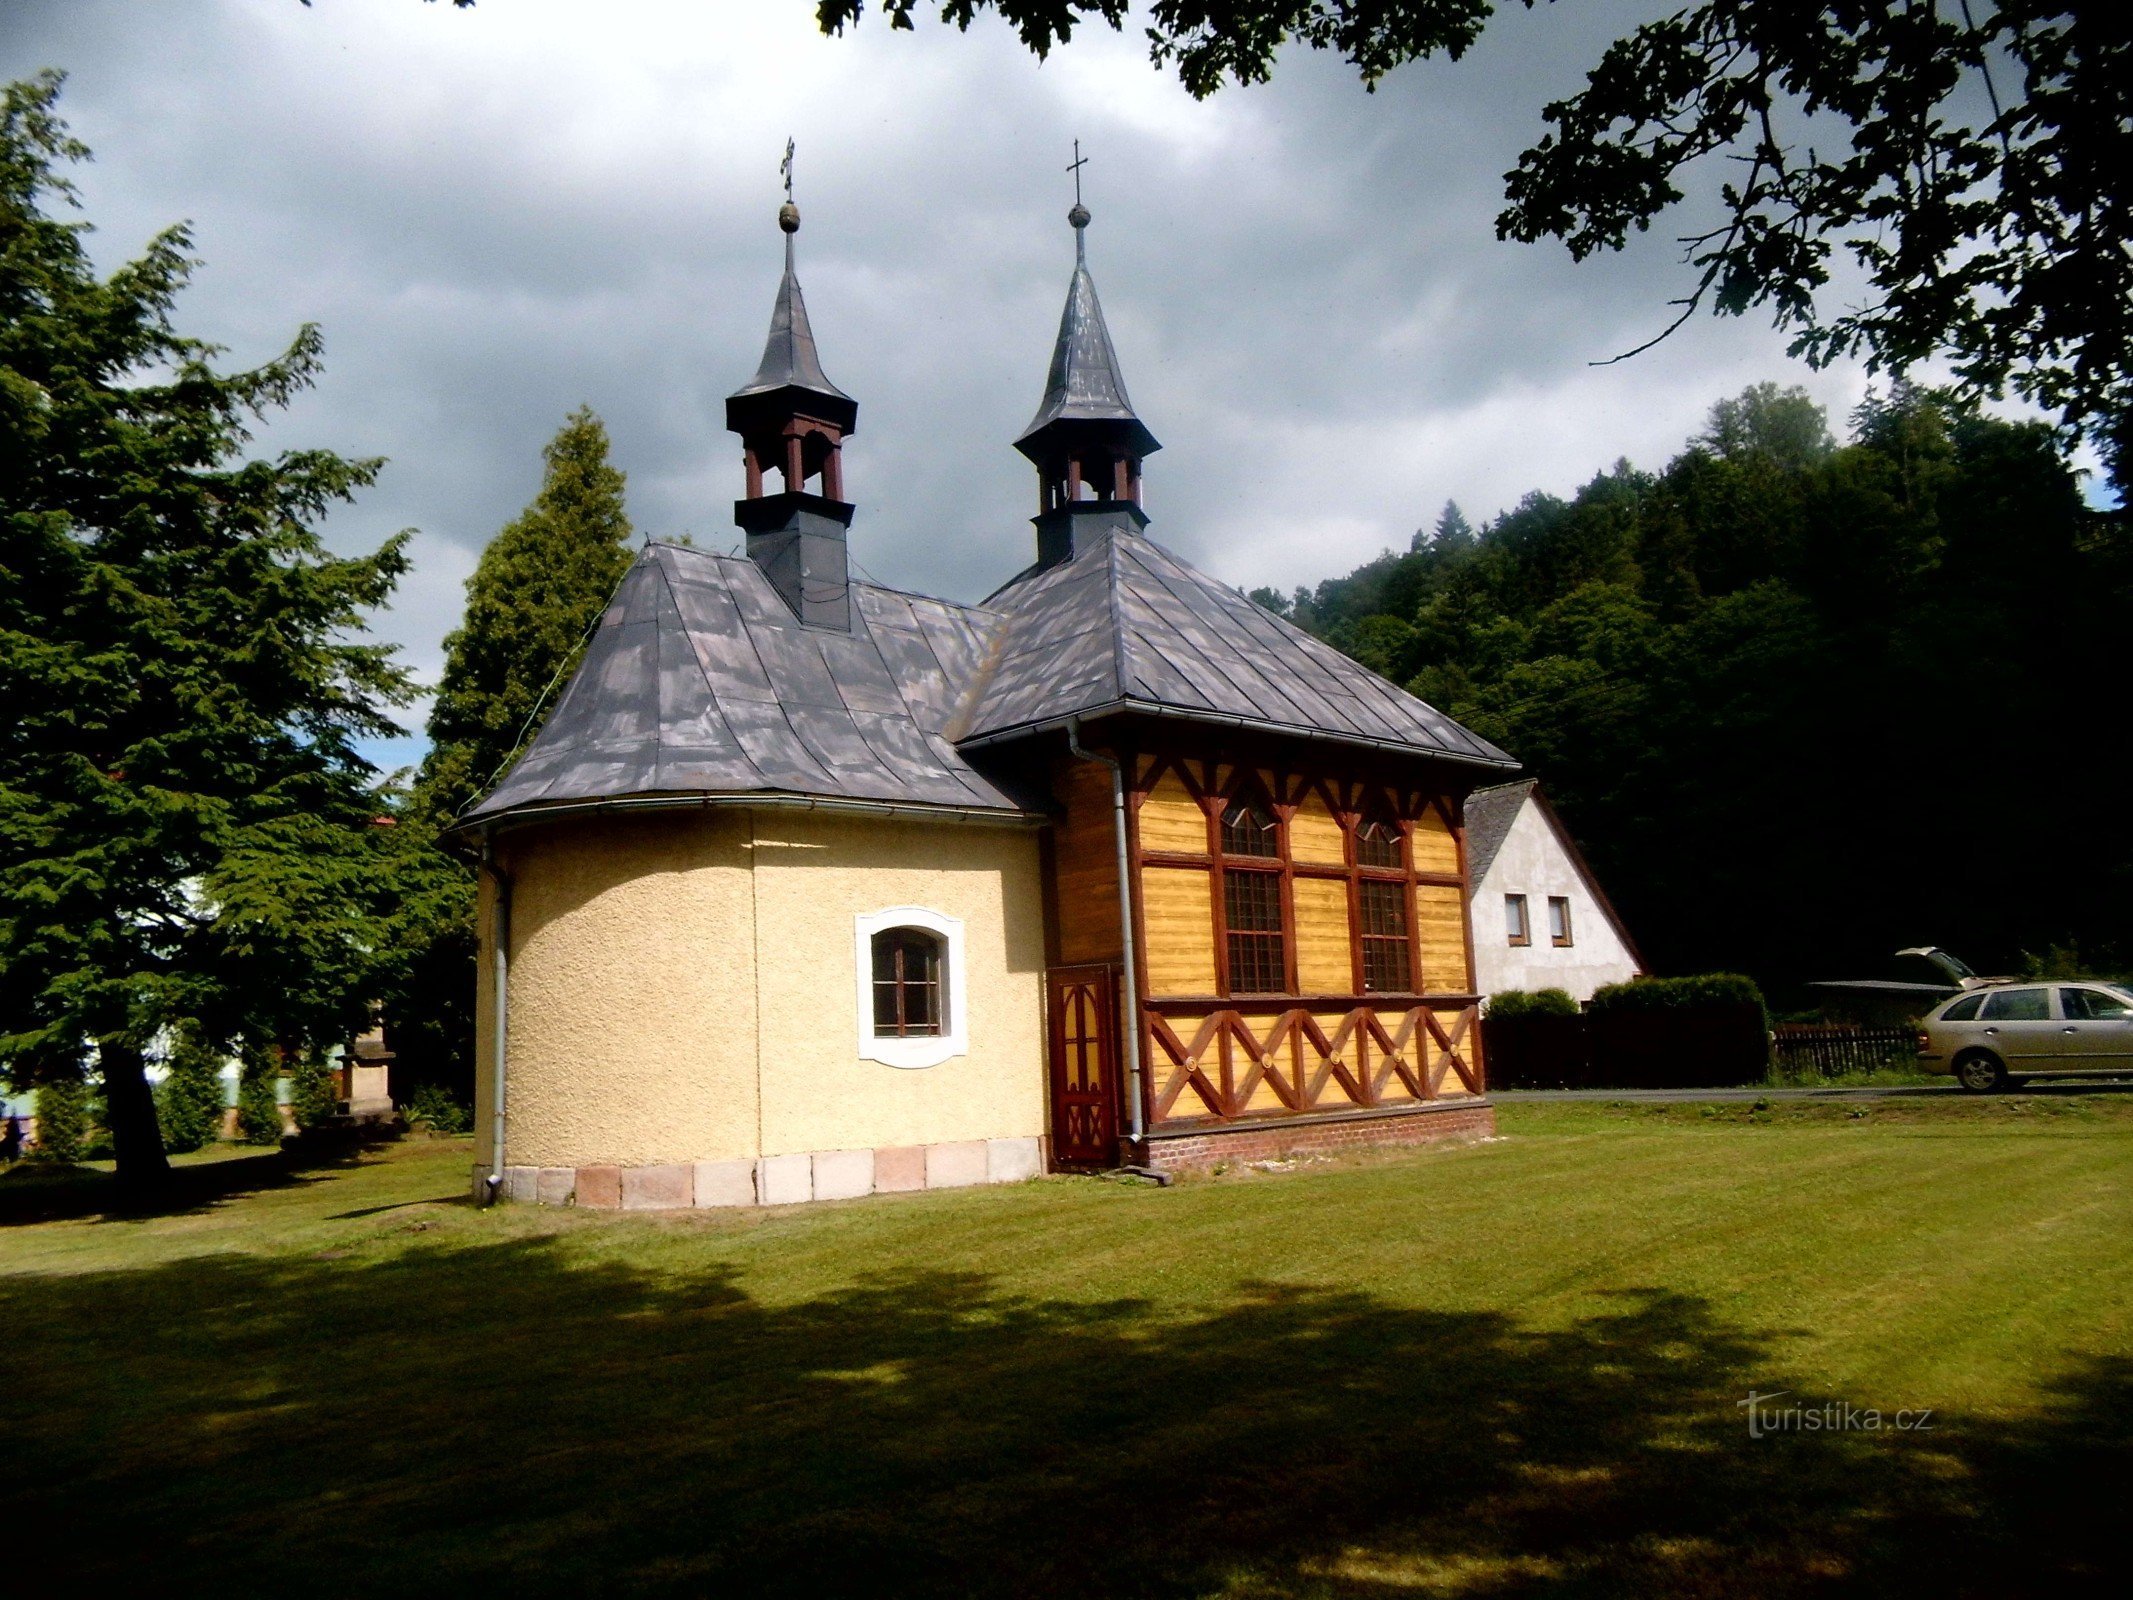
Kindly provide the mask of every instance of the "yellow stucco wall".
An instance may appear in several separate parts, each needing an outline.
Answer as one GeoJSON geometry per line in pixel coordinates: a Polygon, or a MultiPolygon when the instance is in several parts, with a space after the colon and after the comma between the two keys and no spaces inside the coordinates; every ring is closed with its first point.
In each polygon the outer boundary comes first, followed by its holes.
{"type": "Polygon", "coordinates": [[[754,888],[760,960],[756,974],[761,1035],[762,1154],[1042,1135],[1047,1121],[1042,1026],[1044,942],[1037,838],[1030,831],[963,825],[930,825],[804,813],[756,813],[754,888]],[[967,1054],[928,1068],[902,1069],[859,1058],[854,917],[903,905],[919,906],[964,922],[967,1054]]]}
{"type": "MultiPolygon", "coordinates": [[[[507,1159],[516,1166],[651,1165],[781,1153],[1043,1134],[1046,1114],[1042,1032],[1043,936],[1037,838],[1024,830],[765,811],[719,810],[574,820],[507,834],[500,847],[512,884],[507,1159]],[[910,903],[964,921],[968,1054],[921,1070],[859,1060],[853,916],[910,903]]],[[[484,888],[477,1038],[481,1160],[489,1161],[492,900],[484,888]]]]}

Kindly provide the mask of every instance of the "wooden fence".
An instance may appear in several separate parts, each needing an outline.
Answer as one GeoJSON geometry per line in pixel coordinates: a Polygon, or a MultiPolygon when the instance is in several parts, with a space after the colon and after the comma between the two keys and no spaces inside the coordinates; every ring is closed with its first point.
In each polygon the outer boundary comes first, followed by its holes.
{"type": "Polygon", "coordinates": [[[1770,1066],[1769,1042],[1761,1006],[1729,1003],[1644,1011],[1613,1011],[1570,1016],[1534,1016],[1483,1019],[1482,1032],[1491,1088],[1709,1088],[1747,1085],[1764,1081],[1770,1066]]]}
{"type": "Polygon", "coordinates": [[[1828,1078],[1892,1068],[1913,1068],[1916,1058],[1916,1030],[1906,1026],[1882,1026],[1781,1024],[1774,1029],[1774,1051],[1779,1070],[1784,1076],[1828,1078]]]}

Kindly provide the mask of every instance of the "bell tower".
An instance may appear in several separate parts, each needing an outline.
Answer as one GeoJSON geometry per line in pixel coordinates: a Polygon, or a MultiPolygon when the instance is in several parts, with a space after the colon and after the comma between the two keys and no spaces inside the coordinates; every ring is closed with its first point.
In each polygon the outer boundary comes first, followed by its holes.
{"type": "Polygon", "coordinates": [[[1041,510],[1035,519],[1040,569],[1068,561],[1102,531],[1116,526],[1145,527],[1148,520],[1141,506],[1143,460],[1161,446],[1132,408],[1087,263],[1085,241],[1091,213],[1080,203],[1077,145],[1077,201],[1067,216],[1076,239],[1076,263],[1040,407],[1015,447],[1038,468],[1041,510]]]}
{"type": "Polygon", "coordinates": [[[850,631],[847,532],[855,507],[844,499],[841,444],[855,432],[857,404],[824,374],[795,269],[794,238],[800,226],[800,213],[789,197],[777,214],[785,237],[785,265],[762,361],[752,381],[726,398],[726,427],[742,438],[746,493],[734,506],[736,522],[747,534],[747,551],[798,618],[808,625],[850,631]],[[766,493],[766,474],[776,471],[780,489],[766,493]]]}

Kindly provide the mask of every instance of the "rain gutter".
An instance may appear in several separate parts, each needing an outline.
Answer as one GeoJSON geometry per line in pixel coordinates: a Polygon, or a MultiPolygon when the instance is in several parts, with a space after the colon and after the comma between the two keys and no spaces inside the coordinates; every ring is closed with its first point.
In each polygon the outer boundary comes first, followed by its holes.
{"type": "Polygon", "coordinates": [[[977,749],[1063,729],[1071,730],[1084,722],[1127,713],[1159,719],[1237,728],[1311,741],[1389,751],[1404,755],[1510,771],[1519,769],[1522,763],[1511,757],[1487,757],[1370,735],[1337,733],[1233,713],[1178,708],[1132,698],[1122,698],[1091,710],[1020,725],[956,741],[958,751],[977,749]]]}
{"type": "Polygon", "coordinates": [[[1137,1159],[1145,1160],[1143,1119],[1144,1087],[1140,1042],[1140,1020],[1131,892],[1132,887],[1122,763],[1113,757],[1089,751],[1079,741],[1079,718],[1068,718],[1066,725],[1068,748],[1075,757],[1107,766],[1111,773],[1112,796],[1126,1016],[1124,1029],[1127,1076],[1130,1087],[1128,1102],[1129,1137],[1137,1159]]]}
{"type": "Polygon", "coordinates": [[[492,910],[492,1075],[493,1106],[491,1171],[488,1177],[486,1203],[493,1204],[501,1194],[505,1171],[506,1095],[510,911],[511,882],[494,855],[491,829],[483,828],[481,846],[481,867],[489,873],[493,887],[492,910]]]}

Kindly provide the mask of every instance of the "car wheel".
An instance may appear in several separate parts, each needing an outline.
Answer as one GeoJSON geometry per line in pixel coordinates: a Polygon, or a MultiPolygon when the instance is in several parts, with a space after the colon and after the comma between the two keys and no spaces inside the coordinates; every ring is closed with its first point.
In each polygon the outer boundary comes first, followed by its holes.
{"type": "Polygon", "coordinates": [[[1958,1056],[1953,1064],[1955,1075],[1964,1090],[1975,1093],[1988,1093],[2004,1088],[2009,1080],[2004,1066],[1998,1058],[1988,1051],[1974,1050],[1958,1056]]]}

